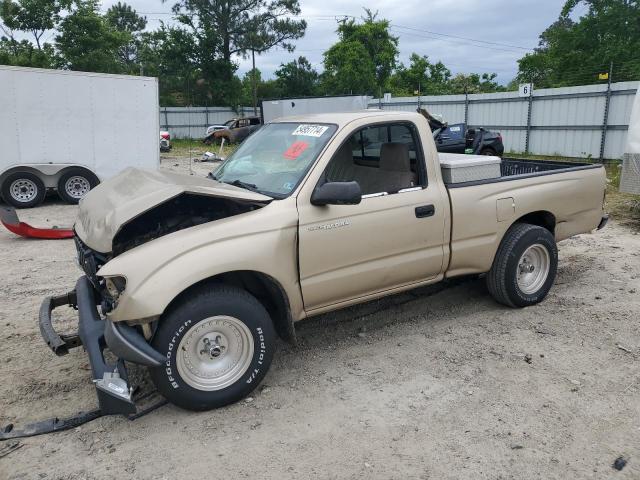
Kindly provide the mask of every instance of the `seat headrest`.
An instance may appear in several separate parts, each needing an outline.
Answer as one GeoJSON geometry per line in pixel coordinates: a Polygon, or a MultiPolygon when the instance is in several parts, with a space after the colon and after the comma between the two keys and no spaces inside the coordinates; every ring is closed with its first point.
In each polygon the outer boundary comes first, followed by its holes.
{"type": "Polygon", "coordinates": [[[383,143],[380,152],[380,169],[385,171],[410,172],[410,158],[408,145],[404,143],[399,143],[392,142],[388,143],[383,143]]]}

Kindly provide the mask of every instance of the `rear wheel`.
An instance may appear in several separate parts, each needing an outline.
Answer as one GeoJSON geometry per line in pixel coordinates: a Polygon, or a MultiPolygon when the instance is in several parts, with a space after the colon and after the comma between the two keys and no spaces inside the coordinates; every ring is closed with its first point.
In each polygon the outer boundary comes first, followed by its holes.
{"type": "Polygon", "coordinates": [[[189,410],[205,410],[220,407],[236,401],[248,395],[266,375],[274,353],[276,337],[272,322],[265,308],[250,293],[235,287],[219,285],[213,286],[209,285],[194,292],[162,318],[152,344],[167,360],[162,367],[151,369],[151,377],[159,392],[172,403],[189,410]]]}
{"type": "Polygon", "coordinates": [[[490,147],[485,147],[481,152],[480,154],[482,155],[489,156],[498,156],[497,152],[492,148],[490,147]]]}
{"type": "Polygon", "coordinates": [[[491,269],[487,275],[487,285],[491,294],[498,302],[513,307],[525,307],[541,302],[546,296],[554,282],[558,264],[557,248],[554,237],[547,229],[534,225],[518,223],[512,226],[507,232],[498,250],[491,269]]]}
{"type": "Polygon", "coordinates": [[[59,178],[57,189],[59,196],[65,201],[69,203],[76,204],[93,188],[100,182],[94,174],[87,170],[80,168],[70,168],[59,178]]]}
{"type": "Polygon", "coordinates": [[[7,203],[17,208],[30,208],[39,205],[45,199],[46,189],[44,183],[37,175],[29,172],[15,172],[7,177],[4,181],[1,188],[2,196],[7,203]]]}

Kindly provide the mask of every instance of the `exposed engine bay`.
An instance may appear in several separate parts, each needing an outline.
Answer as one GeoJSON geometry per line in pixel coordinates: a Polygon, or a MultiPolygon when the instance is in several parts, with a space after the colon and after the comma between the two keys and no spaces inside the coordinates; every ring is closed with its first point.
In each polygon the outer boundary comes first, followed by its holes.
{"type": "Polygon", "coordinates": [[[255,210],[263,207],[265,203],[260,203],[188,193],[183,193],[141,214],[123,226],[113,239],[112,252],[112,258],[128,250],[152,240],[183,229],[233,216],[255,210]]]}

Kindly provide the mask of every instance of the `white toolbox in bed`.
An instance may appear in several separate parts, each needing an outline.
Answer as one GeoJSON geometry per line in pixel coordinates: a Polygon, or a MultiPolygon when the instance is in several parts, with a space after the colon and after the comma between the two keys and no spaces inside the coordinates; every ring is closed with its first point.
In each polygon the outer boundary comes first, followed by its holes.
{"type": "Polygon", "coordinates": [[[501,159],[495,156],[473,155],[445,153],[438,153],[444,182],[449,184],[454,183],[461,183],[499,178],[501,175],[501,159]]]}

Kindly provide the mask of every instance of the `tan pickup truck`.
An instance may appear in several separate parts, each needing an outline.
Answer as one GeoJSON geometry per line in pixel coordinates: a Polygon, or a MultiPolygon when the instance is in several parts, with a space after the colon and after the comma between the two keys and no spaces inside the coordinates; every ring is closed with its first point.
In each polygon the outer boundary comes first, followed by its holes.
{"type": "Polygon", "coordinates": [[[40,314],[40,328],[47,343],[59,355],[82,343],[89,356],[102,413],[128,413],[135,409],[124,361],[148,366],[157,390],[175,405],[195,410],[218,407],[237,400],[251,392],[267,373],[276,345],[276,336],[295,342],[294,323],[307,317],[456,276],[485,274],[489,293],[501,304],[520,308],[542,302],[554,282],[558,260],[556,241],[604,227],[605,172],[601,165],[507,160],[493,157],[444,156],[439,159],[426,119],[416,113],[369,111],[345,114],[328,114],[281,119],[267,125],[249,138],[208,178],[130,169],[93,189],[81,203],[75,229],[79,263],[85,273],[69,294],[45,299],[40,314]],[[52,309],[69,303],[79,309],[78,335],[58,335],[52,323],[52,309]],[[102,353],[107,347],[119,361],[109,363],[102,353]]]}

